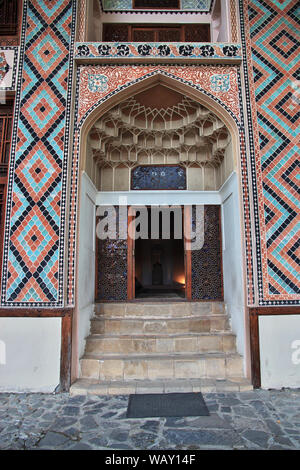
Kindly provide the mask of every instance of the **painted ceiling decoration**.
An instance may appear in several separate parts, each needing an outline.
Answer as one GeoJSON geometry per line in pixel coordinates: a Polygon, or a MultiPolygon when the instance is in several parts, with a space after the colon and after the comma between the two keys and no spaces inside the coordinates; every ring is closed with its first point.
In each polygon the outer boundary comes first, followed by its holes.
{"type": "Polygon", "coordinates": [[[173,0],[159,0],[161,1],[149,0],[138,1],[130,0],[100,0],[101,9],[106,12],[107,11],[132,12],[138,11],[140,13],[153,10],[155,12],[162,12],[167,11],[172,13],[189,12],[209,13],[212,8],[213,0],[178,0],[177,2],[173,0]],[[179,7],[174,5],[179,5],[179,7]]]}

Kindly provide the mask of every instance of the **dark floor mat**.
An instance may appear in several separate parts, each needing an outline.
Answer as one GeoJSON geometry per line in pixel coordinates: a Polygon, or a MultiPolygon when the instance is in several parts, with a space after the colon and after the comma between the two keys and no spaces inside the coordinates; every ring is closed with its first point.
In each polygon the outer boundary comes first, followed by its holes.
{"type": "Polygon", "coordinates": [[[175,417],[198,416],[209,416],[209,412],[203,398],[202,394],[200,393],[176,393],[154,394],[138,394],[130,395],[127,412],[127,418],[165,417],[175,417]]]}

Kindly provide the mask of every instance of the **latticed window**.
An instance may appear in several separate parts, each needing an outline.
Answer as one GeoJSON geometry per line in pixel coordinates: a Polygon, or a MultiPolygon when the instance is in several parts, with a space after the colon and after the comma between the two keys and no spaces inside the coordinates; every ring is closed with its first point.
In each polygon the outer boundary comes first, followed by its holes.
{"type": "Polygon", "coordinates": [[[0,105],[0,263],[2,256],[2,241],[4,225],[5,211],[5,201],[7,182],[9,160],[12,129],[13,109],[13,105],[14,104],[10,103],[6,105],[0,105]]]}
{"type": "Polygon", "coordinates": [[[163,26],[159,25],[155,26],[147,26],[140,25],[138,26],[126,24],[104,24],[103,33],[103,41],[112,42],[210,42],[210,24],[193,24],[173,26],[163,26]]]}
{"type": "Polygon", "coordinates": [[[12,127],[12,105],[1,105],[0,108],[0,178],[8,176],[7,175],[9,159],[10,146],[12,127]]]}
{"type": "Polygon", "coordinates": [[[17,22],[18,18],[17,11],[18,0],[0,0],[0,35],[16,35],[18,27],[17,22]]]}
{"type": "MultiPolygon", "coordinates": [[[[0,184],[0,226],[2,230],[3,219],[4,211],[4,202],[5,186],[4,184],[0,184]]],[[[2,231],[1,229],[1,233],[2,231]]]]}

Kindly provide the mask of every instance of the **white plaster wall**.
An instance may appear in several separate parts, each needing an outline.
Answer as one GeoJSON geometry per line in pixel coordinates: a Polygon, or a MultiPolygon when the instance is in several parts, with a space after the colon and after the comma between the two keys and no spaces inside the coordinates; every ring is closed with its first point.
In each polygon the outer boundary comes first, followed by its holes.
{"type": "Polygon", "coordinates": [[[221,0],[221,20],[219,34],[217,40],[219,42],[226,42],[230,41],[229,36],[229,31],[228,33],[230,21],[228,0],[221,0]]]}
{"type": "Polygon", "coordinates": [[[221,189],[222,207],[222,228],[223,258],[223,272],[224,294],[224,300],[227,306],[231,321],[232,330],[237,336],[237,351],[245,357],[245,307],[242,263],[242,247],[240,229],[240,215],[238,192],[238,181],[236,173],[233,172],[221,189]]]}
{"type": "Polygon", "coordinates": [[[46,393],[53,392],[60,382],[61,327],[61,318],[25,318],[0,318],[0,391],[13,392],[39,392],[46,393]]]}
{"type": "Polygon", "coordinates": [[[95,202],[97,191],[92,182],[85,172],[83,172],[81,180],[80,210],[79,227],[78,270],[78,297],[77,301],[78,313],[78,350],[79,358],[83,355],[85,346],[85,338],[89,335],[90,329],[90,319],[93,315],[94,311],[95,289],[95,202]]]}
{"type": "Polygon", "coordinates": [[[180,15],[160,11],[159,14],[154,13],[152,14],[148,14],[137,12],[131,12],[130,15],[118,12],[110,13],[103,13],[100,20],[104,23],[116,23],[145,24],[160,24],[173,24],[177,25],[178,23],[183,24],[206,23],[210,23],[211,19],[211,15],[208,13],[201,13],[199,12],[196,14],[186,11],[181,11],[180,15]]]}
{"type": "Polygon", "coordinates": [[[266,389],[271,388],[279,389],[283,387],[287,387],[296,388],[300,387],[300,315],[269,315],[259,317],[259,338],[261,366],[261,387],[266,389]]]}

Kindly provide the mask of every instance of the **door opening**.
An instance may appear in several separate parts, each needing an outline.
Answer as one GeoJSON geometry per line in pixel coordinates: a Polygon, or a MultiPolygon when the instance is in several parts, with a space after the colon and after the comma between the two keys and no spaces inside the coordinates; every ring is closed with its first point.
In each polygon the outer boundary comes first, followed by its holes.
{"type": "Polygon", "coordinates": [[[182,207],[177,208],[180,212],[180,225],[173,211],[169,212],[167,219],[163,221],[163,212],[157,212],[157,225],[154,229],[155,221],[154,223],[153,212],[149,206],[147,209],[148,225],[147,230],[148,238],[136,238],[134,246],[135,286],[135,299],[153,298],[170,299],[185,299],[186,293],[184,243],[184,239],[182,219],[182,207]]]}

